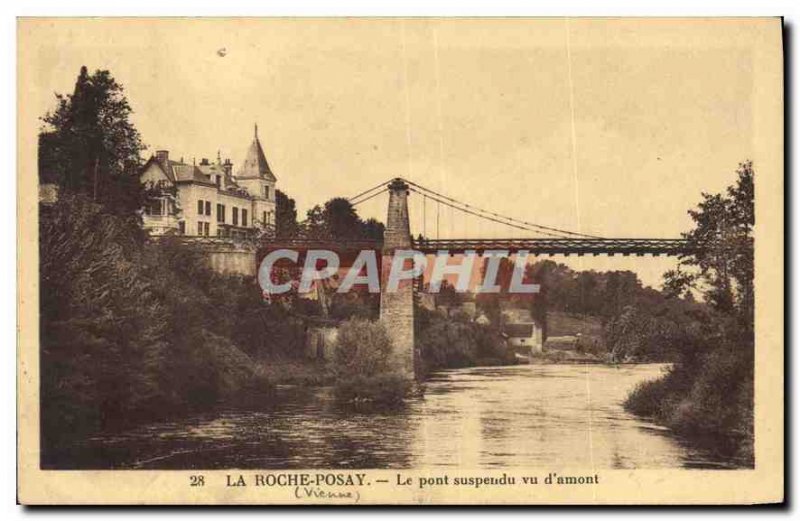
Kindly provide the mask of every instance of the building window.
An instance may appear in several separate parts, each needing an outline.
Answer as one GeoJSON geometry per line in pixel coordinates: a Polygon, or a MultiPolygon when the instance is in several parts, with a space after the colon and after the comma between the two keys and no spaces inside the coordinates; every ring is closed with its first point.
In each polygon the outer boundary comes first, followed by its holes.
{"type": "Polygon", "coordinates": [[[178,225],[179,227],[179,233],[182,235],[186,234],[185,233],[185,227],[186,229],[185,222],[183,221],[179,221],[178,225]]]}
{"type": "Polygon", "coordinates": [[[157,216],[163,215],[163,199],[152,199],[145,207],[145,213],[148,215],[159,215],[157,216]]]}
{"type": "Polygon", "coordinates": [[[267,213],[268,212],[264,211],[262,213],[262,222],[265,226],[266,225],[268,224],[267,219],[267,213]]]}
{"type": "Polygon", "coordinates": [[[210,216],[211,216],[211,205],[210,201],[205,201],[205,215],[210,216]]]}
{"type": "Polygon", "coordinates": [[[238,219],[239,215],[238,210],[240,210],[236,207],[232,207],[232,224],[235,226],[239,225],[238,224],[238,219]]]}
{"type": "Polygon", "coordinates": [[[198,221],[197,226],[197,235],[202,235],[203,233],[203,223],[200,221],[198,221]]]}
{"type": "Polygon", "coordinates": [[[197,205],[197,211],[198,215],[203,215],[204,211],[204,205],[202,200],[198,200],[197,205]]]}
{"type": "Polygon", "coordinates": [[[268,186],[264,186],[264,197],[267,199],[271,198],[270,197],[270,187],[268,186]]]}
{"type": "Polygon", "coordinates": [[[247,226],[247,221],[248,213],[246,209],[242,209],[242,226],[245,227],[247,226]]]}
{"type": "Polygon", "coordinates": [[[203,224],[204,228],[204,234],[205,236],[209,236],[210,234],[210,225],[208,222],[204,222],[203,224]]]}
{"type": "Polygon", "coordinates": [[[215,178],[215,180],[217,188],[219,188],[221,185],[221,177],[220,175],[216,175],[215,178]]]}
{"type": "Polygon", "coordinates": [[[224,223],[225,221],[225,206],[221,204],[217,204],[217,222],[220,223],[224,223]]]}

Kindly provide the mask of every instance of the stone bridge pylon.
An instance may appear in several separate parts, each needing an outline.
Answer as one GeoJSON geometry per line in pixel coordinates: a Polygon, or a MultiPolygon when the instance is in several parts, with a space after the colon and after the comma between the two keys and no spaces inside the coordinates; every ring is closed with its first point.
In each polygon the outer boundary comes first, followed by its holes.
{"type": "MultiPolygon", "coordinates": [[[[414,280],[401,280],[396,291],[387,291],[388,276],[392,266],[395,250],[412,250],[412,239],[410,230],[408,204],[409,186],[403,179],[396,178],[388,185],[389,197],[388,212],[382,250],[380,318],[386,329],[393,346],[393,363],[400,373],[410,379],[415,378],[418,355],[415,350],[414,333],[414,280]]],[[[412,269],[413,259],[407,258],[403,269],[412,269]]]]}

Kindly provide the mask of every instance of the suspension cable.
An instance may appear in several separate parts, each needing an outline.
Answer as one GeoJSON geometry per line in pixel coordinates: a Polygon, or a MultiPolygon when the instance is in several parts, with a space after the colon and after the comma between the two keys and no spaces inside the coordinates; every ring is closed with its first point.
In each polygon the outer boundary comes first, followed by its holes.
{"type": "MultiPolygon", "coordinates": [[[[418,193],[426,192],[432,194],[452,203],[469,209],[473,211],[473,215],[482,216],[477,214],[486,214],[491,216],[508,222],[501,222],[501,224],[508,224],[512,223],[523,226],[536,228],[566,235],[589,238],[600,238],[595,236],[537,224],[505,216],[468,204],[434,191],[411,181],[405,179],[405,182],[415,188],[418,193]]],[[[465,211],[461,208],[457,208],[463,211],[465,211]]]]}
{"type": "MultiPolygon", "coordinates": [[[[411,190],[423,196],[423,234],[427,236],[426,231],[427,218],[426,213],[427,197],[437,202],[436,225],[436,235],[438,240],[440,233],[440,205],[442,204],[454,210],[486,220],[525,231],[531,231],[552,237],[560,237],[564,235],[587,238],[601,238],[596,236],[542,225],[498,214],[455,199],[408,180],[403,180],[410,185],[411,190]]],[[[389,190],[387,184],[393,180],[389,179],[348,199],[353,206],[363,203],[389,190]]],[[[451,212],[451,234],[453,225],[451,212]]]]}
{"type": "Polygon", "coordinates": [[[427,200],[427,196],[423,195],[423,237],[427,238],[426,225],[427,220],[426,213],[427,200]]]}
{"type": "Polygon", "coordinates": [[[355,196],[349,198],[348,201],[354,204],[358,204],[354,202],[361,197],[379,188],[383,188],[385,191],[388,184],[393,179],[389,179],[384,181],[379,184],[374,186],[371,188],[360,193],[355,196]]]}
{"type": "Polygon", "coordinates": [[[388,191],[388,189],[384,189],[379,191],[378,191],[369,196],[358,201],[353,202],[353,200],[349,200],[352,206],[356,206],[365,202],[377,196],[382,194],[387,191],[388,191]]]}
{"type": "MultiPolygon", "coordinates": [[[[532,231],[555,238],[563,238],[563,235],[560,235],[553,233],[535,229],[527,226],[524,226],[508,222],[475,212],[469,209],[458,207],[447,201],[440,199],[436,196],[428,195],[428,198],[438,202],[461,212],[481,218],[490,221],[525,231],[532,231]]],[[[420,191],[412,189],[414,192],[422,194],[420,191]]]]}
{"type": "Polygon", "coordinates": [[[440,229],[439,225],[440,221],[440,210],[441,204],[437,202],[436,223],[436,237],[438,241],[440,238],[440,229]]]}

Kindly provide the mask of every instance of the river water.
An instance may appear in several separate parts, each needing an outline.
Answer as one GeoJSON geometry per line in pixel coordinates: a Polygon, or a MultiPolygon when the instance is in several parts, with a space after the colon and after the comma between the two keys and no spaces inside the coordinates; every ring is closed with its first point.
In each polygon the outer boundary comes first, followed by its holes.
{"type": "Polygon", "coordinates": [[[402,409],[389,413],[355,413],[336,406],[330,389],[289,387],[279,388],[277,406],[225,408],[176,420],[150,424],[120,433],[99,435],[76,448],[81,467],[108,468],[201,469],[244,468],[274,469],[295,468],[407,468],[420,466],[490,468],[529,467],[630,468],[725,468],[734,463],[673,435],[670,431],[623,411],[622,400],[640,382],[660,377],[666,366],[655,364],[615,366],[594,365],[533,365],[475,368],[438,372],[424,384],[424,395],[410,400],[402,409]]]}

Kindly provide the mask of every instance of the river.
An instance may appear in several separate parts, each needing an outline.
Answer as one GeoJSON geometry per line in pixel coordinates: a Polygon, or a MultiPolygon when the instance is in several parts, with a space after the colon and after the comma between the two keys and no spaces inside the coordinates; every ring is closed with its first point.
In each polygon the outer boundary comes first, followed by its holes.
{"type": "Polygon", "coordinates": [[[241,408],[223,407],[210,412],[93,437],[75,449],[80,468],[210,469],[239,468],[279,469],[290,468],[411,468],[420,466],[490,468],[530,467],[623,468],[727,468],[735,464],[672,434],[669,430],[625,412],[621,404],[626,396],[639,382],[659,377],[664,365],[643,364],[615,367],[600,365],[531,365],[461,369],[438,372],[424,384],[424,395],[410,400],[401,410],[380,414],[343,411],[333,402],[331,389],[287,386],[278,389],[278,405],[241,408]]]}

